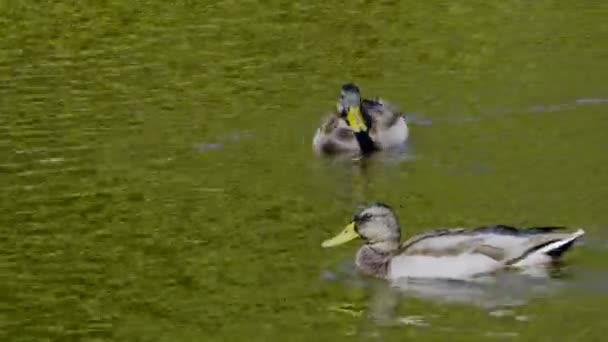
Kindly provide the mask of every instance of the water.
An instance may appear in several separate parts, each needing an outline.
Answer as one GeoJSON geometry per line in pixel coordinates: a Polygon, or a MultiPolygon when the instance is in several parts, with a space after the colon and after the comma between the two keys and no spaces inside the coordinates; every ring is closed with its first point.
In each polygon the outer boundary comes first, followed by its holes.
{"type": "Polygon", "coordinates": [[[107,1],[100,3],[10,1],[0,4],[0,153],[0,204],[0,339],[4,341],[119,341],[348,340],[401,341],[407,339],[444,340],[602,340],[608,302],[606,272],[608,173],[605,133],[608,129],[608,40],[607,4],[599,1],[516,1],[431,4],[411,1],[355,2],[348,4],[289,2],[272,4],[252,1],[182,2],[107,1]],[[358,202],[379,199],[397,208],[406,235],[438,227],[473,226],[492,223],[585,227],[586,243],[570,253],[560,274],[536,284],[527,278],[510,279],[501,285],[470,289],[469,285],[434,284],[398,289],[356,276],[349,267],[357,243],[332,251],[320,249],[320,242],[341,228],[358,202]],[[311,151],[311,138],[323,115],[333,108],[340,84],[355,80],[367,96],[379,95],[398,104],[411,121],[411,145],[403,159],[374,157],[362,167],[349,162],[318,160],[311,151]]]}

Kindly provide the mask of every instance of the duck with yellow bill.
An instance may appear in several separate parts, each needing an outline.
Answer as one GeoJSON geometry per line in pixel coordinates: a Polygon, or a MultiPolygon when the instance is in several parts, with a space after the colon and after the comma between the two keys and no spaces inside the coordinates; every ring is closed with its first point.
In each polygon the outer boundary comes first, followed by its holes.
{"type": "Polygon", "coordinates": [[[336,112],[331,113],[317,130],[313,139],[313,147],[316,152],[322,154],[367,154],[375,151],[388,149],[403,146],[408,138],[409,130],[404,118],[392,105],[381,99],[363,99],[358,86],[352,83],[347,83],[342,86],[336,112]]]}
{"type": "Polygon", "coordinates": [[[501,225],[486,226],[472,229],[458,228],[439,229],[416,235],[401,243],[401,228],[396,214],[388,205],[381,203],[373,203],[353,214],[352,220],[341,233],[322,243],[323,247],[334,247],[355,239],[362,239],[365,243],[358,251],[355,258],[356,267],[362,274],[393,280],[406,278],[471,279],[505,269],[524,269],[546,265],[560,258],[565,251],[569,250],[584,233],[582,229],[572,232],[560,227],[537,227],[524,229],[501,225]]]}

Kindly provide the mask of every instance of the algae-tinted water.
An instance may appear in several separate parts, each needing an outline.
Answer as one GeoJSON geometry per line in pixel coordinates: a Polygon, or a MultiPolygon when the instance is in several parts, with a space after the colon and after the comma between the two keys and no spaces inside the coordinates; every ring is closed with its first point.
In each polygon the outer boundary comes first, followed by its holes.
{"type": "Polygon", "coordinates": [[[333,3],[230,1],[209,2],[111,1],[5,1],[0,4],[0,185],[2,192],[0,211],[0,339],[4,341],[326,341],[479,340],[496,339],[601,341],[605,334],[607,252],[608,144],[608,7],[603,1],[518,1],[454,3],[395,1],[333,3]],[[586,244],[571,252],[557,279],[540,282],[510,278],[490,291],[461,284],[416,286],[400,291],[389,291],[385,284],[358,278],[349,266],[358,244],[323,251],[319,243],[341,228],[358,202],[378,199],[396,207],[406,235],[433,228],[501,223],[516,225],[563,225],[587,228],[586,244]],[[405,159],[373,158],[364,165],[321,160],[312,155],[311,137],[323,114],[332,109],[340,86],[345,81],[357,82],[366,96],[378,95],[398,103],[411,122],[411,145],[405,159]]]}

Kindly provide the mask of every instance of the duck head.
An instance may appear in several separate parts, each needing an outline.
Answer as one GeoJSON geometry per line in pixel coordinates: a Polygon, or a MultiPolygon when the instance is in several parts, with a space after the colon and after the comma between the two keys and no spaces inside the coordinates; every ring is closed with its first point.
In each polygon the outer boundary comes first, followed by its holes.
{"type": "Polygon", "coordinates": [[[340,97],[337,107],[339,112],[346,113],[346,120],[349,126],[355,132],[366,132],[368,128],[363,117],[361,106],[361,95],[358,86],[352,83],[342,85],[340,97]]]}
{"type": "Polygon", "coordinates": [[[390,252],[398,249],[401,236],[399,221],[394,211],[386,204],[376,202],[370,204],[364,208],[359,210],[353,215],[352,220],[339,234],[332,238],[324,241],[322,247],[332,247],[340,245],[357,238],[363,239],[365,243],[376,250],[386,252],[390,252]]]}

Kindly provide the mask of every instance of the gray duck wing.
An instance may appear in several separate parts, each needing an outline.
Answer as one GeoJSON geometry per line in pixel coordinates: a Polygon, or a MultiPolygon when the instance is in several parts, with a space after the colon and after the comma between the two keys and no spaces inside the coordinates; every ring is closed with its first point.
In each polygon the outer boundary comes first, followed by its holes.
{"type": "Polygon", "coordinates": [[[543,227],[519,228],[503,225],[494,225],[468,229],[463,228],[439,229],[413,236],[402,244],[399,253],[405,255],[427,255],[442,256],[457,255],[465,253],[480,253],[498,261],[514,260],[548,244],[570,237],[571,233],[564,232],[565,227],[543,227]]]}

